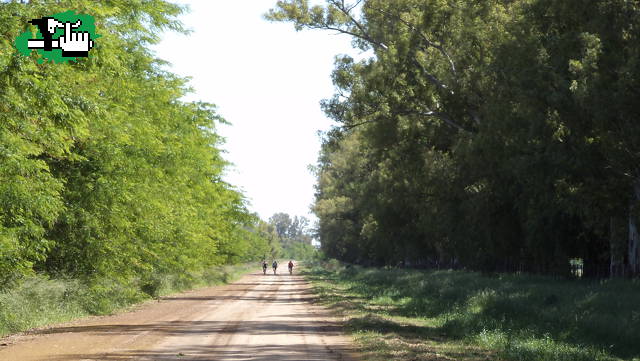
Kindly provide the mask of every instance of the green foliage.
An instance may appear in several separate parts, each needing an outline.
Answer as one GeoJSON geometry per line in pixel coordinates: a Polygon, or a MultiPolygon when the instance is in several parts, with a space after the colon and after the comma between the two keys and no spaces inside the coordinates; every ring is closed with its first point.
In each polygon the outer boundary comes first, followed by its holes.
{"type": "Polygon", "coordinates": [[[95,279],[89,284],[76,279],[48,279],[42,276],[28,277],[20,284],[0,292],[0,337],[41,326],[62,322],[85,316],[110,314],[142,301],[197,287],[216,285],[232,282],[249,271],[254,266],[242,265],[210,267],[199,272],[172,274],[155,274],[147,276],[146,281],[140,278],[120,282],[116,279],[95,279]],[[153,280],[153,284],[148,281],[153,280]]]}
{"type": "Polygon", "coordinates": [[[266,240],[267,243],[260,248],[256,248],[256,255],[259,256],[258,259],[263,260],[275,259],[280,257],[282,253],[282,244],[281,242],[275,226],[273,224],[260,220],[256,228],[257,232],[261,240],[266,240]]]}
{"type": "Polygon", "coordinates": [[[109,312],[110,308],[100,303],[113,304],[117,294],[121,294],[123,304],[139,297],[123,292],[140,279],[151,295],[156,293],[158,275],[181,275],[182,281],[213,266],[255,259],[270,243],[259,230],[259,220],[246,210],[243,195],[221,179],[227,163],[221,156],[222,140],[215,127],[224,122],[212,104],[181,101],[189,91],[187,80],[163,70],[164,62],[154,56],[148,46],[159,42],[158,33],[169,30],[184,31],[177,17],[183,10],[180,6],[164,1],[97,2],[84,0],[57,2],[4,2],[0,4],[0,28],[5,36],[0,45],[0,288],[8,287],[36,271],[54,276],[64,275],[82,279],[90,289],[87,309],[94,313],[109,312]],[[39,62],[35,52],[29,57],[21,56],[12,41],[22,33],[35,31],[28,20],[57,13],[61,9],[93,16],[98,37],[89,57],[68,63],[39,62]]]}
{"type": "Polygon", "coordinates": [[[295,242],[290,245],[284,249],[283,254],[283,258],[293,260],[306,261],[310,261],[319,259],[318,249],[310,244],[301,242],[295,242]]]}
{"type": "Polygon", "coordinates": [[[282,250],[275,254],[274,258],[280,255],[285,258],[305,261],[318,258],[318,251],[312,244],[313,237],[312,232],[309,228],[309,220],[303,216],[295,216],[292,218],[288,213],[275,213],[269,220],[269,225],[275,233],[278,243],[282,250]]]}
{"type": "Polygon", "coordinates": [[[311,243],[312,235],[309,226],[310,221],[305,216],[295,216],[292,218],[288,213],[276,213],[270,217],[269,222],[274,228],[282,244],[286,246],[290,243],[295,242],[311,243]]]}
{"type": "Polygon", "coordinates": [[[349,316],[348,327],[357,337],[363,348],[377,354],[377,358],[391,357],[395,359],[417,359],[436,352],[460,359],[472,359],[481,350],[499,354],[500,359],[513,360],[611,360],[636,358],[640,356],[637,334],[640,330],[640,320],[636,307],[640,299],[640,289],[637,282],[619,280],[600,282],[558,279],[519,275],[483,275],[479,273],[455,271],[429,271],[362,268],[358,266],[346,267],[335,262],[329,266],[316,266],[305,274],[312,280],[323,301],[349,316]],[[399,358],[390,355],[404,355],[399,358]]]}
{"type": "Polygon", "coordinates": [[[19,286],[0,293],[0,336],[25,330],[47,324],[66,321],[75,318],[86,315],[81,299],[81,289],[83,288],[79,282],[68,280],[48,280],[42,277],[33,277],[26,280],[19,286]]]}
{"type": "Polygon", "coordinates": [[[314,210],[319,218],[319,237],[326,255],[351,262],[382,265],[402,262],[427,266],[462,266],[486,270],[522,270],[539,273],[568,274],[570,258],[584,258],[586,275],[605,274],[610,260],[623,260],[627,241],[615,225],[633,216],[639,199],[633,192],[633,183],[640,178],[639,157],[638,94],[640,75],[637,60],[640,49],[636,27],[640,20],[640,8],[636,2],[617,0],[578,2],[555,0],[482,1],[406,0],[325,1],[325,6],[310,6],[306,0],[279,1],[266,17],[271,20],[292,22],[297,30],[317,28],[350,35],[356,48],[370,51],[371,58],[357,61],[348,56],[337,56],[333,78],[338,94],[323,103],[323,110],[339,124],[326,134],[317,169],[318,183],[314,210]]]}

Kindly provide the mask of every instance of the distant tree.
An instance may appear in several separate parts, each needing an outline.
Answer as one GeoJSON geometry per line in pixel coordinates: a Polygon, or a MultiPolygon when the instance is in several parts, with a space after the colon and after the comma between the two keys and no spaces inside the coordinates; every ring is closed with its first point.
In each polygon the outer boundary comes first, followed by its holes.
{"type": "Polygon", "coordinates": [[[315,250],[311,244],[312,240],[312,231],[309,227],[310,222],[305,216],[295,216],[292,218],[288,213],[275,213],[269,220],[269,225],[274,228],[283,249],[284,255],[291,258],[310,257],[315,250]]]}
{"type": "Polygon", "coordinates": [[[286,240],[290,239],[290,232],[292,225],[292,220],[290,216],[286,213],[276,213],[269,218],[269,223],[274,227],[276,232],[279,238],[283,243],[286,240]]]}

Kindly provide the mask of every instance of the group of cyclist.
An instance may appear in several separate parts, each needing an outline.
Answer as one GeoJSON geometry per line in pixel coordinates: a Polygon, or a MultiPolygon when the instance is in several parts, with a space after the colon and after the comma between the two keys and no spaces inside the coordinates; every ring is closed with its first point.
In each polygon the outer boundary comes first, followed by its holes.
{"type": "MultiPolygon", "coordinates": [[[[278,274],[277,273],[278,264],[277,260],[273,260],[272,266],[274,275],[278,274]]],[[[268,266],[266,260],[263,260],[262,263],[263,274],[267,275],[266,274],[266,273],[268,266]]],[[[288,269],[290,274],[292,274],[294,264],[292,260],[290,260],[288,264],[288,269]]]]}

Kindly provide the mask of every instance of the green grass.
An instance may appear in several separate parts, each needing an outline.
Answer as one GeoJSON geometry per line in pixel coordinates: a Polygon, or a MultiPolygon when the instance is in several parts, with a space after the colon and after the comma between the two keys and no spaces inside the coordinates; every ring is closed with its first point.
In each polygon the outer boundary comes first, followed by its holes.
{"type": "Polygon", "coordinates": [[[347,330],[352,333],[367,359],[378,360],[542,360],[574,361],[601,360],[640,360],[640,285],[638,281],[613,280],[601,281],[558,279],[534,276],[508,274],[488,276],[472,272],[368,269],[357,267],[346,268],[334,262],[305,272],[306,277],[312,281],[321,301],[346,317],[347,330]]]}
{"type": "Polygon", "coordinates": [[[28,278],[15,287],[0,293],[0,337],[38,327],[67,321],[91,315],[99,315],[110,314],[146,300],[190,289],[232,282],[255,267],[255,265],[217,266],[197,274],[169,275],[157,275],[145,280],[114,281],[109,279],[93,280],[90,284],[72,279],[50,279],[40,276],[28,278]]]}

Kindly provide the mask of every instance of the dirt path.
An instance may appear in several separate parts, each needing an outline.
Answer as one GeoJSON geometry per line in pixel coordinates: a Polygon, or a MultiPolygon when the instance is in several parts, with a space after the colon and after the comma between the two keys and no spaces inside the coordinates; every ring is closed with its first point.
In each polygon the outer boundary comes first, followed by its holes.
{"type": "Polygon", "coordinates": [[[234,284],[189,292],[144,305],[135,311],[113,316],[95,318],[62,325],[30,334],[6,338],[1,342],[9,345],[0,346],[0,360],[7,361],[45,360],[49,361],[76,360],[316,360],[352,360],[347,351],[349,347],[348,340],[340,334],[340,327],[325,310],[311,302],[313,298],[309,285],[301,276],[277,275],[279,276],[256,274],[247,275],[234,284]]]}

